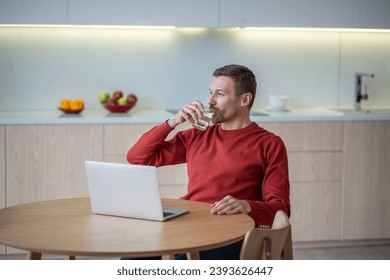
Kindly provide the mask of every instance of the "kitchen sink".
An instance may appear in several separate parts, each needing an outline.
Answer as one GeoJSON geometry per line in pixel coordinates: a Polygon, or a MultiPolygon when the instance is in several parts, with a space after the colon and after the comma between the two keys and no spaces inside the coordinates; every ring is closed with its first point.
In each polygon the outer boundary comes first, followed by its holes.
{"type": "MultiPolygon", "coordinates": [[[[262,112],[261,111],[251,110],[250,115],[255,116],[269,116],[269,114],[262,112]]],[[[174,109],[167,109],[165,110],[173,114],[175,114],[181,109],[172,108],[174,109]]]]}
{"type": "Polygon", "coordinates": [[[253,116],[269,116],[269,115],[268,113],[260,112],[262,111],[257,111],[252,109],[250,112],[250,115],[253,116]]]}
{"type": "Polygon", "coordinates": [[[354,108],[332,108],[332,110],[343,113],[345,115],[351,115],[378,114],[390,114],[390,108],[380,108],[375,107],[371,108],[363,108],[360,110],[358,110],[354,108]]]}

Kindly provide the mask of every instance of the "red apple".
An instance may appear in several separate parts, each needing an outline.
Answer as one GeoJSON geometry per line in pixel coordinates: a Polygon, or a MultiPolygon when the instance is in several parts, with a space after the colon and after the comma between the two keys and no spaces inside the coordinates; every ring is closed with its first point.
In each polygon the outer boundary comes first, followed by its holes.
{"type": "Polygon", "coordinates": [[[138,99],[136,95],[132,93],[129,93],[127,97],[127,102],[130,103],[136,103],[138,99]]]}
{"type": "Polygon", "coordinates": [[[115,97],[109,97],[111,98],[107,99],[106,104],[117,104],[117,99],[113,98],[115,97]]]}
{"type": "Polygon", "coordinates": [[[112,98],[116,99],[114,100],[119,100],[122,96],[123,98],[123,92],[118,90],[119,91],[115,91],[112,95],[112,98]]]}

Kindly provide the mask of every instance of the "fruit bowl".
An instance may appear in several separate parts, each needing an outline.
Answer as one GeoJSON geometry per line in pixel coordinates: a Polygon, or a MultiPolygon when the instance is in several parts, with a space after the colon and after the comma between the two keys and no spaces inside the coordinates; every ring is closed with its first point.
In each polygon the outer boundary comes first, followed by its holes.
{"type": "Polygon", "coordinates": [[[59,110],[67,114],[77,114],[84,110],[85,106],[83,99],[79,98],[73,100],[66,98],[65,98],[61,100],[58,107],[59,110]]]}
{"type": "Polygon", "coordinates": [[[74,110],[66,109],[58,108],[59,110],[67,114],[77,114],[83,111],[83,109],[74,110]]]}
{"type": "Polygon", "coordinates": [[[120,104],[110,103],[102,103],[103,106],[109,111],[115,113],[125,113],[127,112],[135,106],[135,103],[129,103],[121,105],[120,104]]]}

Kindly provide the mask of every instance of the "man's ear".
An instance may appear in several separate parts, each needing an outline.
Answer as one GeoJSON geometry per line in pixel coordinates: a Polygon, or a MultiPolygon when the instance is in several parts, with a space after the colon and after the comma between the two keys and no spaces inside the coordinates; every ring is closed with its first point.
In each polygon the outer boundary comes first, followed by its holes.
{"type": "Polygon", "coordinates": [[[244,106],[249,106],[249,105],[251,102],[252,98],[252,94],[249,92],[242,94],[241,97],[241,105],[244,106]]]}

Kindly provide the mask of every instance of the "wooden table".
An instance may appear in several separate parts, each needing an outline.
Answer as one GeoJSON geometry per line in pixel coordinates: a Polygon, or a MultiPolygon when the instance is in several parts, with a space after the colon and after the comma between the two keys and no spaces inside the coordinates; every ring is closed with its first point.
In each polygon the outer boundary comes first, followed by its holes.
{"type": "Polygon", "coordinates": [[[50,253],[72,257],[79,256],[119,257],[123,256],[134,257],[161,256],[165,259],[174,259],[174,255],[180,253],[186,253],[188,259],[199,259],[199,251],[210,249],[233,243],[242,239],[248,229],[254,227],[254,222],[250,217],[244,214],[219,216],[210,214],[210,205],[205,203],[175,199],[163,199],[163,206],[188,208],[190,213],[165,222],[160,222],[92,214],[88,197],[70,199],[52,200],[19,205],[11,207],[0,209],[0,244],[29,251],[28,259],[40,259],[42,253],[50,253]]]}

